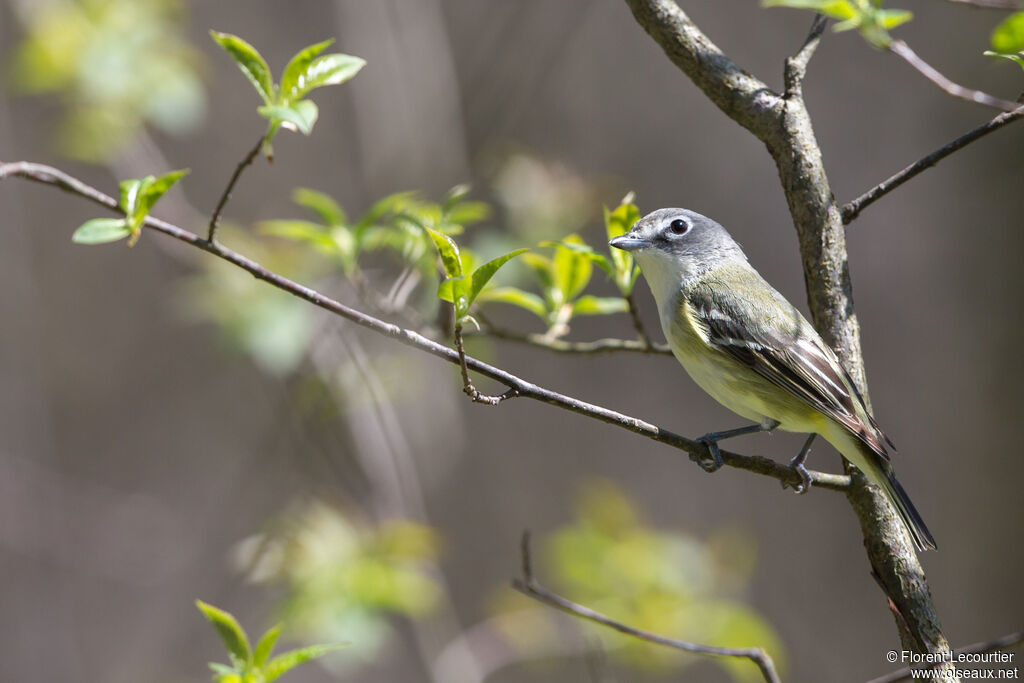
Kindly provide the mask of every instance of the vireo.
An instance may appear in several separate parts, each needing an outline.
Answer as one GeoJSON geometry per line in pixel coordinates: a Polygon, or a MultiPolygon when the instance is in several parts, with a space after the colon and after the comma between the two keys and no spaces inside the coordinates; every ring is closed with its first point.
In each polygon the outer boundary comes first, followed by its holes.
{"type": "Polygon", "coordinates": [[[800,312],[762,278],[748,262],[741,249],[720,224],[691,210],[668,208],[652,212],[633,225],[629,233],[612,239],[610,245],[633,253],[656,299],[663,331],[674,354],[696,383],[721,404],[756,425],[704,435],[700,440],[708,445],[714,462],[701,465],[711,471],[722,465],[717,441],[741,434],[778,429],[810,435],[793,464],[805,482],[798,490],[805,491],[811,481],[803,464],[815,435],[821,435],[883,491],[900,516],[918,549],[936,548],[935,540],[895,476],[886,447],[893,445],[876,424],[846,369],[800,312]]]}

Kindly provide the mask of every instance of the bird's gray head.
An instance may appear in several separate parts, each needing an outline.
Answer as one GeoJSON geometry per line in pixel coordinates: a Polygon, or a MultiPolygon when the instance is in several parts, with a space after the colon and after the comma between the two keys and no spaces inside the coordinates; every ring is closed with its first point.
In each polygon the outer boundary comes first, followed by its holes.
{"type": "Polygon", "coordinates": [[[633,253],[641,269],[654,289],[677,287],[692,278],[725,261],[738,261],[745,264],[746,259],[741,249],[721,225],[709,218],[690,210],[677,208],[664,208],[650,213],[635,223],[629,232],[611,240],[609,245],[633,253]]]}

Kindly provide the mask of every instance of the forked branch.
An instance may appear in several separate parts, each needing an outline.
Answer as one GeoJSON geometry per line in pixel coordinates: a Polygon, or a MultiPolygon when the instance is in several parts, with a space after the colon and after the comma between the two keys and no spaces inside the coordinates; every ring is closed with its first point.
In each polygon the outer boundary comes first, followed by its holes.
{"type": "Polygon", "coordinates": [[[533,576],[529,532],[524,532],[521,542],[521,554],[523,577],[512,581],[513,588],[526,596],[573,616],[607,627],[624,634],[651,643],[687,652],[713,657],[723,657],[748,659],[756,665],[767,683],[779,683],[779,678],[772,659],[762,648],[730,648],[710,646],[676,639],[636,628],[616,620],[550,591],[540,584],[533,576]]]}

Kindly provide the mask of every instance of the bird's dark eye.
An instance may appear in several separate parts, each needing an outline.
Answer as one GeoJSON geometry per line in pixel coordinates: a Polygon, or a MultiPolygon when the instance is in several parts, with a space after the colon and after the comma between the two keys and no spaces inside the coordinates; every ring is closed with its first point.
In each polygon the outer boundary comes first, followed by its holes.
{"type": "Polygon", "coordinates": [[[680,235],[684,234],[689,228],[689,224],[684,220],[680,219],[677,219],[672,221],[669,227],[671,232],[675,234],[680,235]]]}

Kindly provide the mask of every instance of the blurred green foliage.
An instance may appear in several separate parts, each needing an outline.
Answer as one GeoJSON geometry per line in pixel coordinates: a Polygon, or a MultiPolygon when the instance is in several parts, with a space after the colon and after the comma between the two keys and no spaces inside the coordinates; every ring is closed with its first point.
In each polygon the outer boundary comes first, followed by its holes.
{"type": "Polygon", "coordinates": [[[991,50],[984,53],[986,55],[1013,61],[1024,69],[1024,10],[1010,15],[995,28],[991,36],[991,50]]]}
{"type": "Polygon", "coordinates": [[[312,638],[349,641],[354,655],[371,658],[391,635],[390,616],[417,618],[428,615],[436,605],[441,589],[436,577],[440,541],[435,531],[414,522],[397,519],[374,523],[319,502],[313,502],[286,514],[274,531],[251,537],[239,544],[236,553],[239,566],[246,570],[251,580],[281,586],[287,591],[280,611],[289,626],[312,638]]]}
{"type": "Polygon", "coordinates": [[[219,683],[271,683],[292,669],[304,663],[321,657],[344,646],[343,644],[326,644],[309,646],[292,650],[271,658],[282,628],[281,624],[273,626],[260,638],[254,649],[250,646],[247,634],[232,614],[197,599],[196,604],[199,610],[215,629],[220,637],[230,660],[230,665],[211,662],[209,666],[214,671],[213,680],[219,683]]]}
{"type": "Polygon", "coordinates": [[[911,11],[881,8],[881,0],[762,0],[763,7],[785,7],[809,10],[837,20],[832,30],[838,32],[856,29],[870,45],[883,49],[888,47],[892,40],[888,31],[909,21],[914,17],[911,11]]]}
{"type": "MultiPolygon", "coordinates": [[[[784,648],[772,627],[742,600],[755,564],[755,547],[749,536],[725,531],[703,541],[684,533],[650,529],[633,504],[612,482],[597,479],[583,486],[575,504],[575,521],[554,531],[542,546],[540,561],[552,578],[550,585],[566,597],[631,626],[698,643],[726,647],[764,647],[780,667],[784,665],[784,648]]],[[[624,663],[640,669],[662,671],[712,661],[737,681],[761,681],[760,673],[750,662],[726,658],[710,660],[661,647],[582,621],[572,621],[605,641],[608,651],[624,663]]],[[[528,629],[508,630],[504,635],[523,649],[537,646],[536,633],[553,633],[553,626],[541,627],[535,623],[510,620],[510,624],[529,624],[528,629]]],[[[515,601],[522,610],[525,598],[515,601]]]]}
{"type": "Polygon", "coordinates": [[[191,130],[204,116],[205,97],[199,75],[202,64],[201,56],[184,40],[185,12],[179,0],[54,0],[26,5],[29,11],[24,12],[25,36],[15,50],[10,63],[12,85],[21,93],[57,93],[64,99],[65,113],[56,138],[61,152],[89,162],[109,160],[133,140],[145,123],[177,135],[191,130]]]}

